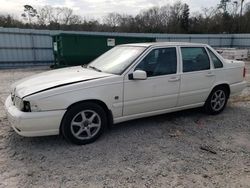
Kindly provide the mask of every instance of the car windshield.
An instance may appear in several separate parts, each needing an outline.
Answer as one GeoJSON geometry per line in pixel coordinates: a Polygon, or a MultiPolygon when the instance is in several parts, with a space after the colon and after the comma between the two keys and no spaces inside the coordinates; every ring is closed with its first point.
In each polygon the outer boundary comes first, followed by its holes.
{"type": "Polygon", "coordinates": [[[88,65],[87,68],[96,70],[96,71],[109,73],[114,74],[122,74],[128,66],[130,66],[133,61],[145,50],[145,47],[129,46],[118,46],[113,48],[99,57],[88,65]]]}

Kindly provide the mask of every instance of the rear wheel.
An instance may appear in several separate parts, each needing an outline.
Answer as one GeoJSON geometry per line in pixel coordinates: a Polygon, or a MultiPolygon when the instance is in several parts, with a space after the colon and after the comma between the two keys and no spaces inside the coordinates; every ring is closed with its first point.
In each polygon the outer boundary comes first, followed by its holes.
{"type": "Polygon", "coordinates": [[[209,114],[215,115],[221,113],[224,109],[226,105],[228,100],[229,94],[228,90],[224,87],[216,87],[210,94],[208,98],[205,103],[204,107],[205,111],[209,114]]]}
{"type": "Polygon", "coordinates": [[[68,140],[75,144],[81,145],[90,143],[96,141],[103,132],[107,124],[107,119],[105,111],[98,105],[94,103],[86,102],[87,103],[82,103],[72,107],[66,113],[63,120],[61,130],[64,137],[68,140]]]}

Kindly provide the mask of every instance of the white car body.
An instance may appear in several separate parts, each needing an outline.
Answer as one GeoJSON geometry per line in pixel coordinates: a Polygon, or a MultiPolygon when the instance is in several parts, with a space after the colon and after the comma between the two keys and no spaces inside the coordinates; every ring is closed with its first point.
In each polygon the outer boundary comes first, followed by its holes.
{"type": "Polygon", "coordinates": [[[229,85],[231,96],[242,91],[247,86],[243,76],[244,66],[244,62],[225,60],[215,51],[207,45],[203,44],[179,43],[146,43],[144,44],[127,44],[131,46],[143,46],[146,50],[120,75],[110,74],[84,68],[80,66],[49,71],[21,80],[16,83],[12,86],[12,95],[7,98],[5,105],[9,119],[13,128],[19,135],[26,136],[36,136],[55,135],[59,134],[61,122],[65,113],[70,106],[81,101],[94,101],[102,105],[110,112],[112,120],[114,124],[138,118],[146,117],[176,111],[203,106],[210,93],[214,87],[223,84],[229,85]],[[175,47],[177,51],[177,74],[165,75],[147,78],[146,80],[130,80],[128,75],[134,72],[135,67],[151,50],[159,48],[167,48],[170,47],[175,47]],[[215,69],[210,58],[210,69],[201,71],[189,72],[183,73],[181,47],[200,47],[211,50],[223,63],[223,68],[215,69]],[[17,106],[13,104],[13,100],[29,101],[31,108],[31,112],[22,112],[17,106]]]}

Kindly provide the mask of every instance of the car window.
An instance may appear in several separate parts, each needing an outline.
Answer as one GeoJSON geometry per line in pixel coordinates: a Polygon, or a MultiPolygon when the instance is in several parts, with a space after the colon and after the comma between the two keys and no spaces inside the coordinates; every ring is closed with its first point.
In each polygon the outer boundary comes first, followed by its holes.
{"type": "Polygon", "coordinates": [[[135,69],[136,70],[142,70],[146,71],[148,77],[158,76],[162,75],[175,74],[177,70],[177,57],[176,48],[172,47],[174,48],[164,48],[152,50],[139,64],[135,69]]]}
{"type": "Polygon", "coordinates": [[[133,46],[116,46],[99,57],[93,61],[89,64],[88,64],[87,68],[94,69],[102,72],[114,74],[121,74],[133,63],[135,59],[141,55],[145,50],[146,49],[145,47],[133,46]]]}
{"type": "Polygon", "coordinates": [[[219,58],[208,48],[207,48],[212,61],[214,65],[214,68],[222,68],[223,66],[223,65],[219,58]]]}
{"type": "Polygon", "coordinates": [[[204,47],[181,47],[182,56],[183,64],[183,72],[188,72],[197,71],[206,70],[210,69],[210,61],[207,53],[204,47]]]}

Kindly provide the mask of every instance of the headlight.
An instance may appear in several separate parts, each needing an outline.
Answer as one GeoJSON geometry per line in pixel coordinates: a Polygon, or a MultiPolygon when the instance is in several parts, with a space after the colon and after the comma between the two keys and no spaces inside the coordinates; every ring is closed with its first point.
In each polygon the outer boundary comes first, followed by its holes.
{"type": "Polygon", "coordinates": [[[13,100],[14,105],[20,110],[24,112],[29,112],[31,111],[30,104],[28,101],[24,101],[20,98],[16,96],[15,96],[13,100]]]}
{"type": "Polygon", "coordinates": [[[26,101],[23,101],[23,111],[26,112],[31,112],[30,102],[26,101]]]}
{"type": "Polygon", "coordinates": [[[24,106],[23,100],[20,98],[16,96],[15,95],[13,102],[14,104],[18,109],[22,111],[24,106]]]}

